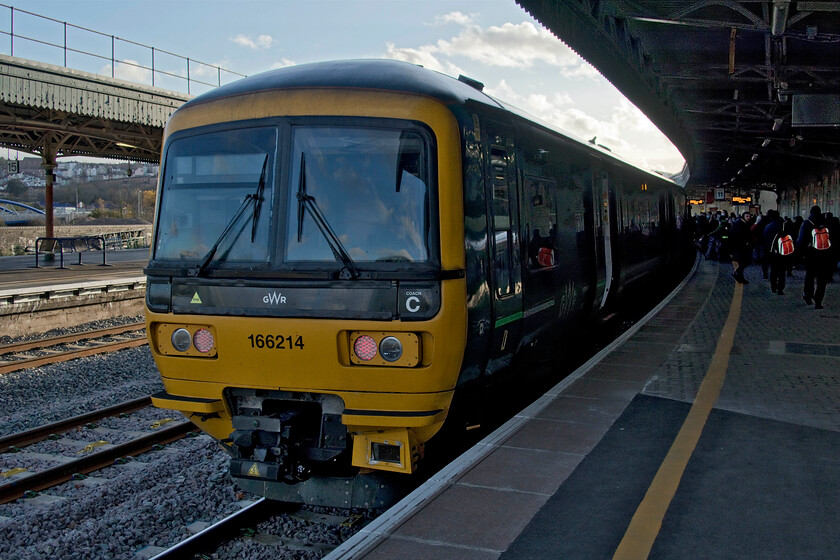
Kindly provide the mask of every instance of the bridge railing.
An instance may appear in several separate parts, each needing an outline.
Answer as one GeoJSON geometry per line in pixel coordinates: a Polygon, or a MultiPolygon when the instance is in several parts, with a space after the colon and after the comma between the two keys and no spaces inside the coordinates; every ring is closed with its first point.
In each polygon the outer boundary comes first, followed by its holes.
{"type": "MultiPolygon", "coordinates": [[[[245,75],[217,66],[109,34],[79,26],[0,3],[0,8],[8,9],[8,27],[0,29],[0,35],[8,37],[8,52],[10,56],[20,56],[21,43],[63,53],[63,66],[68,67],[68,56],[80,55],[85,58],[110,64],[110,76],[183,92],[186,85],[186,93],[193,94],[196,86],[218,87],[227,82],[245,75]],[[141,62],[122,54],[130,50],[141,62]],[[83,44],[95,46],[82,48],[83,44]],[[110,41],[110,53],[108,47],[110,41]]],[[[106,67],[100,67],[93,72],[100,74],[106,74],[106,67]]],[[[6,46],[0,46],[1,53],[6,46]]]]}

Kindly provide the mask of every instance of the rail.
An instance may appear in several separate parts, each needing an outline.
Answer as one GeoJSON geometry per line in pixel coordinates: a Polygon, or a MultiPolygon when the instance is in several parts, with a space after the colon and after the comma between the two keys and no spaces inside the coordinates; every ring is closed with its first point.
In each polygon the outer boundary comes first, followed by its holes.
{"type": "Polygon", "coordinates": [[[60,269],[67,269],[64,265],[64,256],[65,252],[78,253],[78,265],[83,266],[82,255],[85,252],[100,250],[102,251],[102,264],[98,266],[109,266],[106,261],[107,250],[105,240],[103,236],[77,236],[75,237],[40,237],[36,239],[35,248],[35,268],[40,268],[39,259],[39,255],[45,253],[54,254],[57,245],[60,256],[60,269]]]}
{"type": "Polygon", "coordinates": [[[134,323],[117,327],[113,327],[34,341],[0,346],[0,375],[12,372],[104,353],[148,345],[148,339],[139,332],[145,329],[144,323],[134,323]]]}
{"type": "Polygon", "coordinates": [[[74,417],[9,435],[0,437],[0,453],[6,453],[12,451],[16,448],[39,442],[48,439],[51,435],[69,430],[90,423],[96,422],[104,418],[129,413],[147,407],[151,405],[151,396],[146,396],[109,407],[82,414],[74,417]]]}
{"type": "Polygon", "coordinates": [[[0,504],[7,503],[23,496],[30,492],[43,490],[71,480],[75,474],[86,474],[112,465],[116,460],[126,457],[135,456],[149,451],[160,445],[164,445],[185,437],[188,433],[198,431],[191,421],[184,421],[160,430],[134,439],[125,443],[116,445],[85,457],[55,466],[32,474],[24,478],[0,485],[0,504]]]}
{"type": "MultiPolygon", "coordinates": [[[[156,77],[170,79],[168,83],[186,84],[186,92],[191,95],[194,83],[212,88],[221,86],[223,74],[234,79],[247,75],[147,45],[24,10],[0,3],[0,7],[9,9],[9,30],[0,29],[0,35],[9,37],[9,55],[15,57],[15,41],[24,41],[32,44],[61,50],[63,54],[63,66],[68,67],[68,54],[79,55],[97,60],[110,62],[112,78],[119,78],[119,74],[126,70],[132,71],[131,81],[144,81],[150,77],[151,87],[165,87],[156,83],[156,77]],[[56,43],[46,39],[15,33],[15,15],[22,15],[61,25],[63,29],[63,43],[56,43]],[[68,43],[68,30],[110,40],[110,55],[87,51],[71,47],[68,43]],[[128,49],[139,48],[147,51],[150,61],[148,66],[135,60],[117,57],[118,47],[128,49]],[[161,55],[182,65],[181,69],[176,69],[169,66],[161,70],[161,55]],[[215,83],[195,78],[209,73],[215,73],[216,77],[215,83]],[[146,74],[143,80],[138,80],[135,76],[138,70],[146,74]]],[[[183,87],[173,87],[166,85],[167,90],[183,91],[183,87]]]]}

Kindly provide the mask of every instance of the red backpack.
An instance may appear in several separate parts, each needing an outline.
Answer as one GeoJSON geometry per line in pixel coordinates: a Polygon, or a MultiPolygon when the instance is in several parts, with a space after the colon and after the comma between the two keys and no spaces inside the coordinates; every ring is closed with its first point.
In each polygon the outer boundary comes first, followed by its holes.
{"type": "Polygon", "coordinates": [[[827,228],[823,226],[815,226],[812,231],[812,241],[811,246],[818,250],[825,250],[830,248],[829,232],[827,228]]]}
{"type": "Polygon", "coordinates": [[[788,256],[794,252],[794,243],[790,235],[786,235],[778,237],[777,246],[777,253],[783,256],[788,256]]]}
{"type": "Polygon", "coordinates": [[[543,267],[551,267],[555,265],[554,253],[551,248],[545,247],[541,247],[538,252],[537,259],[538,264],[543,267]]]}

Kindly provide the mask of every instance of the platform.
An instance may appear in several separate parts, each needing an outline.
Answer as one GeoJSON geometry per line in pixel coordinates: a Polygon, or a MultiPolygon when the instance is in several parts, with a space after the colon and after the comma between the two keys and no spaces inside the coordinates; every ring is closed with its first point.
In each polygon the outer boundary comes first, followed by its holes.
{"type": "Polygon", "coordinates": [[[43,333],[57,326],[68,327],[117,316],[134,316],[143,314],[146,279],[142,269],[148,263],[148,248],[107,252],[106,266],[102,266],[102,252],[95,251],[83,254],[82,266],[78,264],[78,255],[65,256],[65,268],[59,268],[59,261],[40,262],[41,266],[35,269],[35,255],[0,257],[0,337],[17,337],[43,333]]]}
{"type": "Polygon", "coordinates": [[[747,269],[748,286],[734,283],[729,264],[702,260],[690,278],[642,321],[538,400],[330,554],[327,560],[411,558],[417,560],[509,560],[578,558],[835,558],[840,548],[840,359],[840,285],[830,283],[822,311],[806,306],[801,296],[804,271],[795,271],[782,296],[772,293],[758,266],[747,269]]]}
{"type": "Polygon", "coordinates": [[[5,292],[21,288],[28,288],[95,281],[103,279],[143,276],[143,269],[149,262],[149,248],[131,249],[107,252],[105,260],[107,266],[102,266],[103,259],[101,251],[91,251],[82,253],[82,265],[77,264],[79,260],[79,253],[65,253],[64,268],[59,268],[59,259],[57,255],[53,261],[45,261],[44,255],[40,256],[38,269],[35,265],[36,261],[34,254],[0,257],[0,290],[5,292]]]}

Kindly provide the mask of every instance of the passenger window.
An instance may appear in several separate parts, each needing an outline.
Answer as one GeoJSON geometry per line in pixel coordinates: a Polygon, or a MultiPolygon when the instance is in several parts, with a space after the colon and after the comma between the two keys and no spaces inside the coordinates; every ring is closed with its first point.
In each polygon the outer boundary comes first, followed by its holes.
{"type": "Polygon", "coordinates": [[[529,236],[528,243],[528,267],[534,269],[556,266],[558,260],[556,253],[558,226],[555,201],[556,185],[554,180],[542,177],[527,175],[524,182],[525,188],[524,206],[525,222],[529,236]]]}

